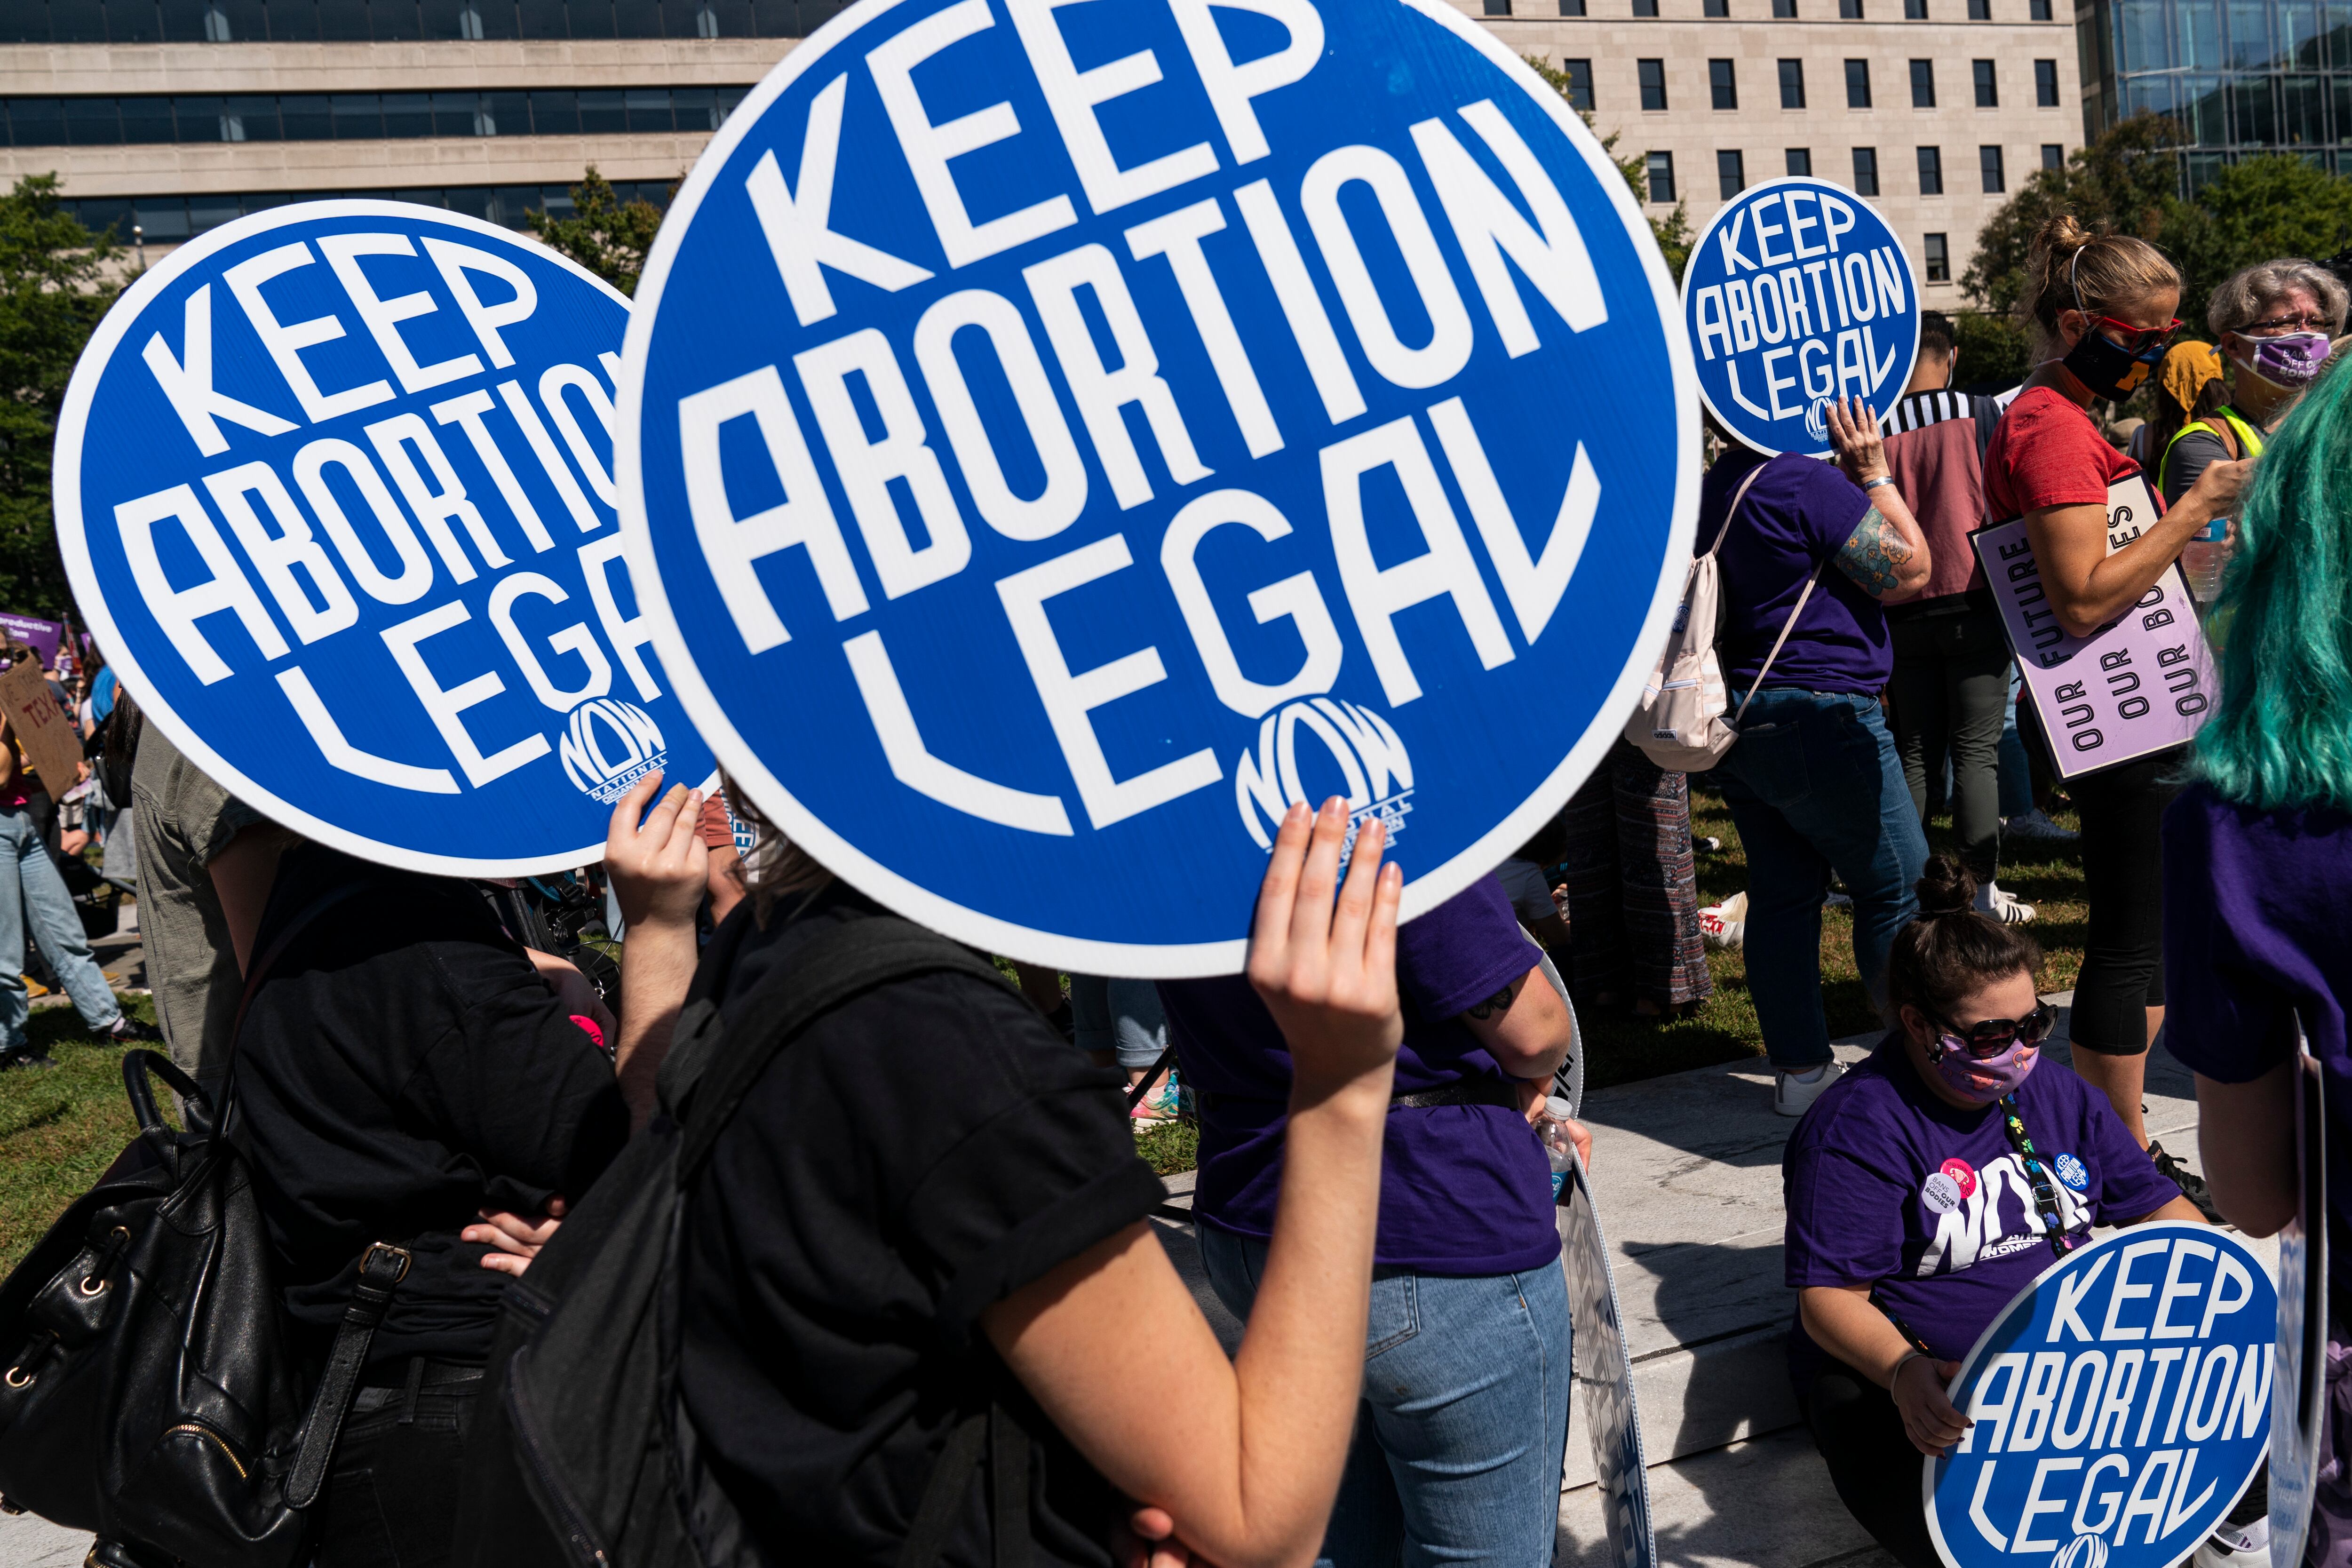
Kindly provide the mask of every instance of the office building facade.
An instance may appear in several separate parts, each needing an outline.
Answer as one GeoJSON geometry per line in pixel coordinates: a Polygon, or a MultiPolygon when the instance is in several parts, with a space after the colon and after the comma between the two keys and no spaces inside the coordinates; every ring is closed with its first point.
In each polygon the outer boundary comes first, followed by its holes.
{"type": "Polygon", "coordinates": [[[2352,173],[2352,5],[2317,0],[2092,0],[2082,32],[2086,121],[2095,132],[2143,110],[2172,117],[2180,127],[2187,144],[2181,156],[2185,184],[2194,190],[2239,156],[2269,152],[2294,153],[2335,172],[2352,173]]]}

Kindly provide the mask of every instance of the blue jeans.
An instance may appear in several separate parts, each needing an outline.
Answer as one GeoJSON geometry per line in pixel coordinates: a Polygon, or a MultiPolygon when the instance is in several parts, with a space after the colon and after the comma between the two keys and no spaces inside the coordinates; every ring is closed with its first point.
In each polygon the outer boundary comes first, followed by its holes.
{"type": "MultiPolygon", "coordinates": [[[[1391,1268],[1376,1268],[1371,1289],[1363,1389],[1353,1443],[1318,1562],[1338,1568],[1387,1568],[1391,1564],[1481,1563],[1504,1568],[1542,1568],[1553,1560],[1573,1382],[1570,1315],[1564,1277],[1557,1261],[1524,1274],[1450,1278],[1391,1268]]],[[[1265,1263],[1267,1243],[1202,1224],[1196,1229],[1209,1281],[1229,1310],[1245,1321],[1265,1263]]]]}
{"type": "Polygon", "coordinates": [[[1083,1050],[1115,1053],[1119,1068],[1129,1071],[1147,1070],[1156,1065],[1169,1045],[1164,1014],[1154,981],[1069,974],[1069,994],[1076,1043],[1083,1050]]]}
{"type": "MultiPolygon", "coordinates": [[[[1924,866],[1928,847],[1878,701],[1852,694],[1767,688],[1757,694],[1740,726],[1740,737],[1714,769],[1747,854],[1749,887],[1744,945],[1748,983],[1769,1058],[1782,1070],[1807,1071],[1832,1058],[1821,996],[1820,910],[1833,868],[1853,898],[1854,961],[1875,1007],[1886,1013],[1885,969],[1895,935],[1917,912],[1914,885],[1924,866]]],[[[1728,697],[1736,711],[1743,694],[1734,689],[1728,697]]]]}
{"type": "Polygon", "coordinates": [[[19,966],[28,917],[34,942],[69,994],[85,1024],[94,1031],[110,1028],[120,1015],[119,1005],[93,956],[69,894],[40,838],[32,815],[21,806],[0,807],[0,1053],[24,1046],[29,1003],[19,966]]]}

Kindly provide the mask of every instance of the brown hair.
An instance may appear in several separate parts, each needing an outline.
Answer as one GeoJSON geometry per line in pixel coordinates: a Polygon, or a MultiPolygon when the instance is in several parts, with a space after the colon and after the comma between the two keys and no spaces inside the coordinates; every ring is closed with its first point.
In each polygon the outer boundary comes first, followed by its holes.
{"type": "Polygon", "coordinates": [[[1897,934],[1889,958],[1888,988],[1894,1005],[1911,1005],[1937,1016],[1947,1016],[1961,998],[1990,983],[2021,973],[2033,973],[2042,962],[2040,948],[2029,936],[1976,912],[1971,907],[1978,885],[1969,871],[1951,857],[1931,857],[1916,886],[1921,913],[1897,934]]]}
{"type": "Polygon", "coordinates": [[[751,856],[739,859],[732,871],[753,901],[756,921],[764,929],[778,900],[788,894],[813,893],[834,880],[833,874],[789,839],[751,803],[748,795],[722,770],[720,783],[730,810],[759,829],[759,838],[751,856]]]}
{"type": "Polygon", "coordinates": [[[2347,292],[2344,284],[2324,268],[2303,258],[2281,258],[2243,268],[2216,288],[2208,304],[2208,325],[2217,337],[2224,331],[2242,331],[2286,294],[2298,288],[2309,292],[2330,321],[2326,331],[2331,338],[2342,332],[2347,314],[2347,292]]]}
{"type": "Polygon", "coordinates": [[[2112,314],[2163,289],[2179,290],[2182,282],[2177,268],[2153,246],[2138,238],[2087,228],[2070,214],[2061,213],[2042,222],[2031,242],[2027,271],[2029,287],[2021,306],[2025,318],[2045,340],[2057,340],[2059,314],[2071,308],[2095,314],[2112,314]]]}

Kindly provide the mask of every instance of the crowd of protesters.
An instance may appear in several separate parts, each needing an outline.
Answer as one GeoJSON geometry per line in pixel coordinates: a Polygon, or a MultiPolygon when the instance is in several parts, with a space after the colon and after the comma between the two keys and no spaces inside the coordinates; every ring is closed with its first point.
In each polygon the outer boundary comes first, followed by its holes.
{"type": "MultiPolygon", "coordinates": [[[[1885,415],[1855,399],[1826,409],[1834,462],[1724,447],[1702,487],[1698,538],[1718,541],[1726,605],[1719,650],[1739,740],[1701,785],[1721,792],[1747,858],[1746,975],[1786,1117],[1787,1278],[1800,1296],[1790,1363],[1803,1413],[1848,1508],[1906,1568],[1933,1565],[1916,1468],[1964,1429],[1944,1391],[1968,1345],[2047,1258],[2031,1246],[1943,1256],[1922,1184],[1961,1163],[1990,1209],[1981,1236],[2067,1241],[2096,1225],[2212,1217],[2265,1234],[2294,1215],[2288,1073],[2299,1026],[2325,1068],[2339,1167],[2352,1171],[2345,948],[2332,922],[2352,873],[2352,377],[2324,378],[2347,292],[2324,268],[2283,259],[2231,278],[2207,305],[2217,347],[2179,342],[2179,276],[2154,247],[2054,219],[2036,237],[2029,302],[2039,364],[2009,398],[1961,392],[1951,324],[1929,316],[1913,383],[1885,415]],[[2201,545],[2224,670],[2218,711],[2193,746],[2073,778],[2090,930],[2072,1013],[2073,1072],[2039,1064],[2057,1016],[2040,997],[2034,910],[1998,886],[2005,837],[2051,838],[2052,770],[1969,534],[2021,517],[2064,628],[2090,636],[2201,545]],[[1835,1060],[1822,1001],[1820,912],[1843,886],[1857,971],[1888,1032],[1851,1071],[1835,1060]],[[2145,1132],[2145,1057],[2158,1029],[2198,1076],[2210,1191],[2145,1132]],[[2108,489],[2144,473],[2168,507],[2137,539],[2109,548],[2108,489]],[[2126,454],[2096,418],[2155,373],[2159,415],[2126,454]],[[1955,853],[1930,858],[1927,818],[1948,804],[1955,853]],[[2077,1168],[2053,1187],[2036,1148],[2069,1150],[2077,1168]]],[[[1549,1093],[1578,1039],[1570,1003],[1668,1021],[1707,1000],[1687,779],[1620,742],[1557,818],[1490,878],[1407,924],[1377,822],[1342,856],[1346,803],[1294,806],[1270,856],[1243,976],[1181,982],[936,969],[843,996],[751,1079],[685,1190],[668,1343],[686,1490],[721,1500],[716,1530],[770,1561],[1110,1563],[1548,1563],[1575,1382],[1547,1139],[1592,1151],[1549,1093]],[[1230,1359],[1146,1222],[1162,1199],[1129,1128],[1184,1113],[1201,1129],[1193,1215],[1211,1289],[1246,1329],[1230,1359]],[[985,1486],[950,1465],[974,1407],[990,1412],[985,1486]]],[[[614,807],[602,874],[622,942],[617,993],[541,943],[524,890],[388,869],[304,840],[238,802],[136,715],[136,696],[99,666],[55,694],[92,749],[84,778],[40,780],[16,744],[0,748],[0,952],[33,943],[95,1033],[142,1040],[97,971],[68,886],[94,844],[133,876],[161,1039],[205,1093],[234,1094],[297,1353],[322,1365],[372,1241],[395,1236],[412,1261],[372,1346],[316,1518],[318,1568],[436,1568],[464,1553],[450,1503],[475,1472],[501,1303],[666,1099],[674,1036],[752,1029],[801,963],[887,919],[736,796],[645,780],[614,807]]],[[[25,984],[0,963],[0,1065],[31,1064],[25,984]]],[[[2317,1562],[2352,1548],[2352,1496],[2327,1495],[2317,1562]]]]}

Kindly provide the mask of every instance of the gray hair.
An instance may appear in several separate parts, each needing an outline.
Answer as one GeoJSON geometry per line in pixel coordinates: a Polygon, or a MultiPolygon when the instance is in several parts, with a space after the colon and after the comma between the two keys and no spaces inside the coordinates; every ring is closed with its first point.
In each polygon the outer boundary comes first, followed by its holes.
{"type": "Polygon", "coordinates": [[[2206,322],[2216,337],[2226,331],[2237,331],[2263,317],[2268,309],[2292,289],[2308,290],[2328,319],[2326,332],[2332,338],[2344,332],[2348,303],[2347,288],[2333,274],[2307,258],[2282,258],[2243,268],[2219,286],[2210,297],[2206,322]]]}

